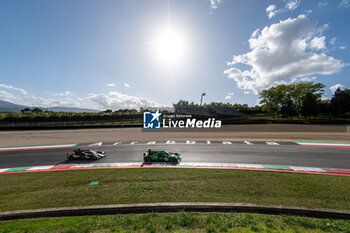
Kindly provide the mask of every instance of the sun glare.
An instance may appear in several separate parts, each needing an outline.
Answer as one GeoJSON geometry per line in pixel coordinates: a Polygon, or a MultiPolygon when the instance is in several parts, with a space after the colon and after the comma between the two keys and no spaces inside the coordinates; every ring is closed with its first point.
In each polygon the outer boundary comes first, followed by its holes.
{"type": "Polygon", "coordinates": [[[184,61],[186,57],[187,47],[187,42],[184,34],[180,31],[172,28],[168,28],[159,32],[155,37],[153,42],[151,43],[154,47],[155,58],[160,64],[168,66],[174,66],[179,65],[184,61]]]}

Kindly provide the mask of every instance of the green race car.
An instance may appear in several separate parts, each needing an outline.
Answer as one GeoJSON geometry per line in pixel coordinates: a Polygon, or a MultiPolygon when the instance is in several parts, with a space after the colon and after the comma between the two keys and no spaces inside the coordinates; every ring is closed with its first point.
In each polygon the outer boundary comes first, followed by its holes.
{"type": "Polygon", "coordinates": [[[164,151],[153,151],[150,149],[146,152],[148,153],[144,153],[144,162],[174,162],[178,163],[181,161],[181,157],[179,153],[168,152],[164,151]]]}

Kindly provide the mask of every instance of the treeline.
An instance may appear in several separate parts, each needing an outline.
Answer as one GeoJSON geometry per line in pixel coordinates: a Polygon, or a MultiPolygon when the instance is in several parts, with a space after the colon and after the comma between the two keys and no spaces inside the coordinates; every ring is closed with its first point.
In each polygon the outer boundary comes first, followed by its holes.
{"type": "Polygon", "coordinates": [[[32,114],[32,113],[36,114],[47,113],[52,114],[50,113],[59,114],[135,114],[139,113],[139,111],[135,109],[121,109],[114,111],[112,109],[108,109],[104,111],[102,111],[98,113],[89,113],[85,112],[81,113],[69,112],[57,112],[45,110],[43,110],[40,108],[34,107],[36,108],[25,108],[21,110],[21,113],[24,114],[32,114]]]}
{"type": "MultiPolygon", "coordinates": [[[[253,107],[249,107],[248,104],[241,104],[235,103],[235,104],[219,102],[213,102],[209,103],[205,103],[200,107],[207,109],[211,106],[218,106],[230,108],[234,109],[243,113],[250,114],[252,114],[263,113],[264,111],[262,107],[257,105],[253,107]]],[[[191,102],[189,103],[188,101],[180,99],[177,104],[179,105],[196,106],[201,106],[198,104],[193,103],[195,102],[191,102]]]]}
{"type": "Polygon", "coordinates": [[[325,86],[321,83],[305,82],[297,82],[299,83],[287,84],[283,84],[264,90],[259,93],[260,97],[260,103],[263,110],[272,114],[273,116],[290,118],[297,117],[303,117],[307,118],[316,117],[326,117],[330,118],[335,117],[341,117],[345,118],[349,116],[350,110],[350,89],[342,90],[338,88],[335,92],[331,99],[322,98],[325,86]]]}
{"type": "Polygon", "coordinates": [[[142,113],[134,109],[124,109],[113,111],[110,109],[97,113],[86,113],[64,112],[60,112],[44,111],[38,108],[26,108],[22,109],[21,113],[4,113],[0,114],[0,120],[3,122],[72,122],[105,121],[129,121],[138,120],[142,119],[142,113]]]}

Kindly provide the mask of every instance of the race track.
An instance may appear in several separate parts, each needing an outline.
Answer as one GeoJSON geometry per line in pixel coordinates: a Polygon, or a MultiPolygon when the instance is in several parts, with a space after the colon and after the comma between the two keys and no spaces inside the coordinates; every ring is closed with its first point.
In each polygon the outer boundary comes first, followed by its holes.
{"type": "Polygon", "coordinates": [[[182,156],[182,162],[234,163],[263,164],[314,167],[345,169],[350,169],[350,147],[307,146],[303,146],[293,142],[280,142],[228,141],[167,141],[130,142],[100,142],[89,144],[79,144],[73,147],[67,148],[41,149],[36,149],[30,148],[18,150],[6,150],[0,151],[0,168],[23,167],[51,165],[57,165],[89,163],[109,163],[132,162],[143,162],[142,154],[149,149],[164,150],[174,152],[179,152],[182,156]],[[106,157],[97,161],[68,161],[66,158],[66,152],[70,152],[77,148],[103,150],[106,152],[106,157]]]}

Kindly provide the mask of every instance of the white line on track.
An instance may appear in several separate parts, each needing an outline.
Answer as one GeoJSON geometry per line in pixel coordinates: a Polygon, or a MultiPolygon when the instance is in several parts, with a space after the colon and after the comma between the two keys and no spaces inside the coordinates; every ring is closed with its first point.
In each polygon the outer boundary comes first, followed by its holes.
{"type": "MultiPolygon", "coordinates": [[[[219,144],[226,145],[238,145],[237,143],[241,143],[239,145],[257,145],[259,145],[255,143],[254,143],[247,141],[233,141],[235,142],[229,141],[221,141],[223,142],[214,141],[214,143],[212,143],[212,141],[207,140],[206,142],[202,141],[198,142],[190,140],[188,140],[185,142],[181,142],[171,141],[169,140],[164,143],[165,142],[155,142],[157,141],[141,142],[135,141],[126,143],[120,142],[116,142],[111,144],[112,146],[139,145],[193,145],[197,144],[202,145],[221,145],[219,144]]],[[[279,143],[275,142],[271,141],[273,142],[261,142],[267,145],[272,146],[276,146],[280,145],[279,143]]],[[[95,142],[97,143],[90,144],[87,146],[102,146],[104,142],[95,142]]],[[[259,144],[260,145],[264,145],[263,144],[259,144]]]]}
{"type": "Polygon", "coordinates": [[[88,145],[90,146],[100,146],[104,143],[100,142],[95,143],[88,145]]]}
{"type": "Polygon", "coordinates": [[[275,142],[266,142],[266,144],[271,145],[281,145],[279,143],[275,142]]]}

